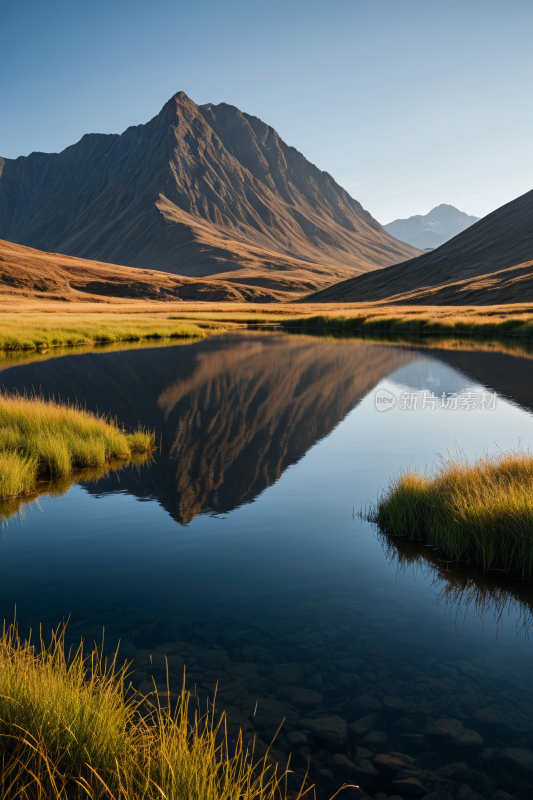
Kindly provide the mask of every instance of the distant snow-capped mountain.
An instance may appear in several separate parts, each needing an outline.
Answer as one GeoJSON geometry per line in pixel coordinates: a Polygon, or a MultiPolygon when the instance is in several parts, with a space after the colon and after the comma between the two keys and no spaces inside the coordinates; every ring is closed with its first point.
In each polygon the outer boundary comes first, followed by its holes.
{"type": "Polygon", "coordinates": [[[383,226],[385,230],[399,240],[422,250],[430,248],[436,248],[477,222],[479,218],[467,214],[450,205],[442,204],[433,209],[425,216],[417,215],[404,219],[398,219],[383,226]]]}

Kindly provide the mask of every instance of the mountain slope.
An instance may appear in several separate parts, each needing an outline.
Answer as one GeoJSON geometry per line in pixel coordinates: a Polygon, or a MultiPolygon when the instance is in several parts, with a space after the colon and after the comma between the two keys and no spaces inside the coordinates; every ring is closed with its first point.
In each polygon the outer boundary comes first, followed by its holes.
{"type": "Polygon", "coordinates": [[[490,304],[525,302],[533,301],[533,190],[491,213],[433,252],[374,273],[343,281],[306,298],[306,302],[371,302],[387,300],[393,302],[443,305],[490,304]]]}
{"type": "Polygon", "coordinates": [[[383,226],[390,234],[400,240],[420,249],[436,248],[445,243],[481,219],[474,216],[470,216],[454,207],[446,204],[441,204],[433,209],[425,216],[417,215],[404,219],[398,219],[383,226]]]}
{"type": "Polygon", "coordinates": [[[162,272],[125,267],[45,252],[0,240],[0,295],[8,295],[37,300],[58,300],[76,302],[102,302],[106,299],[115,298],[165,301],[188,300],[228,301],[233,302],[270,302],[294,299],[294,294],[256,286],[239,286],[217,280],[198,280],[175,276],[162,272]]]}
{"type": "Polygon", "coordinates": [[[215,276],[241,282],[256,279],[276,289],[279,276],[293,283],[293,290],[305,282],[307,292],[356,273],[386,266],[417,254],[413,248],[392,238],[331,176],[312,165],[295,149],[286,145],[271,127],[227,104],[199,107],[181,91],[147,124],[128,128],[122,135],[89,134],[59,154],[34,153],[14,160],[0,159],[0,238],[44,250],[127,266],[155,269],[197,278],[215,276]]]}

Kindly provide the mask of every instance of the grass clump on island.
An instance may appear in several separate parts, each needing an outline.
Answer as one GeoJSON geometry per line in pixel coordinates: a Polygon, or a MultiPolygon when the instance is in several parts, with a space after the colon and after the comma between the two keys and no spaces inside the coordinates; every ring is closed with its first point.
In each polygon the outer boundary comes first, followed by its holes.
{"type": "Polygon", "coordinates": [[[429,541],[449,560],[474,562],[485,570],[500,569],[522,578],[533,578],[533,456],[529,451],[520,450],[487,454],[470,461],[461,451],[441,457],[437,469],[421,471],[411,468],[403,470],[393,477],[368,518],[382,530],[393,535],[429,541]]]}
{"type": "Polygon", "coordinates": [[[71,346],[98,343],[109,343],[125,341],[190,338],[206,338],[206,331],[201,325],[192,321],[145,314],[62,314],[37,312],[36,313],[4,314],[0,315],[0,350],[11,350],[18,349],[29,350],[42,349],[57,346],[71,346]]]}
{"type": "Polygon", "coordinates": [[[140,428],[132,433],[127,433],[119,429],[117,423],[78,407],[36,397],[2,394],[0,398],[0,498],[3,499],[31,492],[39,481],[51,480],[78,470],[101,465],[117,460],[131,459],[135,454],[147,453],[155,448],[155,433],[140,428]]]}
{"type": "Polygon", "coordinates": [[[106,799],[111,800],[231,800],[283,800],[285,795],[280,777],[266,762],[266,756],[259,762],[246,750],[240,737],[230,753],[223,727],[217,728],[208,717],[195,718],[189,709],[188,695],[184,692],[174,711],[165,703],[151,704],[127,685],[127,667],[118,668],[116,658],[107,664],[97,652],[85,653],[82,645],[68,659],[65,652],[64,628],[58,629],[47,646],[42,640],[37,648],[21,640],[15,626],[4,628],[0,641],[0,783],[0,797],[48,800],[106,799]]]}

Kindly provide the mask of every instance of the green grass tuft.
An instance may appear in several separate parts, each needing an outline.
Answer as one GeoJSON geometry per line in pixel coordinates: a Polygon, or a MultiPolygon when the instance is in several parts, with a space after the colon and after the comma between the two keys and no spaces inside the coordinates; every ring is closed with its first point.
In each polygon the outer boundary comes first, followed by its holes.
{"type": "Polygon", "coordinates": [[[129,434],[119,430],[116,423],[77,407],[35,397],[29,398],[16,395],[0,395],[0,499],[29,492],[37,482],[57,478],[77,470],[103,465],[114,460],[130,459],[134,454],[148,452],[155,447],[155,433],[141,429],[129,434]]]}
{"type": "MultiPolygon", "coordinates": [[[[146,340],[205,338],[207,334],[204,329],[192,321],[173,319],[159,315],[137,314],[55,314],[39,312],[29,312],[16,314],[0,314],[0,350],[33,350],[61,346],[74,346],[98,343],[111,343],[125,341],[134,342],[146,340]]],[[[219,324],[215,331],[223,331],[224,327],[219,324]]]]}
{"type": "Polygon", "coordinates": [[[491,455],[487,454],[470,461],[460,452],[441,457],[439,468],[433,471],[412,469],[403,470],[393,477],[369,518],[383,530],[393,535],[427,540],[438,547],[447,558],[458,561],[473,561],[485,570],[502,569],[523,578],[533,578],[533,456],[529,451],[519,450],[491,455]]]}
{"type": "Polygon", "coordinates": [[[267,756],[258,759],[244,747],[242,737],[230,749],[223,727],[218,727],[206,716],[189,721],[188,696],[184,691],[174,710],[168,704],[153,704],[126,685],[127,667],[117,668],[116,657],[108,665],[95,650],[87,654],[81,645],[69,660],[65,654],[64,628],[57,631],[48,645],[41,641],[37,649],[20,639],[16,627],[10,626],[0,638],[0,793],[0,797],[42,800],[104,800],[285,800],[282,779],[267,762],[267,756]]]}

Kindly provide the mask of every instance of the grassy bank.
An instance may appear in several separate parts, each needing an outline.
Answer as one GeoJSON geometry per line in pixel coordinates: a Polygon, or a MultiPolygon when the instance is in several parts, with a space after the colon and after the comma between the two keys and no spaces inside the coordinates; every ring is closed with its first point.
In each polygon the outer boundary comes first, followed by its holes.
{"type": "Polygon", "coordinates": [[[515,316],[497,312],[490,313],[480,307],[475,314],[466,312],[462,309],[445,309],[436,307],[432,309],[370,309],[364,312],[352,312],[340,315],[330,314],[323,314],[287,319],[280,321],[281,326],[288,329],[316,329],[348,332],[353,331],[395,333],[422,335],[434,333],[459,335],[470,334],[507,335],[533,337],[533,314],[515,316]]]}
{"type": "Polygon", "coordinates": [[[197,338],[247,324],[278,325],[288,329],[311,329],[351,332],[356,331],[415,334],[441,333],[463,335],[475,333],[533,337],[533,308],[531,304],[491,306],[405,306],[352,303],[340,304],[271,304],[267,305],[197,302],[166,304],[145,302],[141,304],[117,305],[105,312],[93,310],[79,304],[65,303],[60,312],[55,305],[22,306],[16,314],[8,307],[0,308],[0,350],[23,349],[29,350],[97,343],[128,342],[162,339],[197,338]]]}
{"type": "Polygon", "coordinates": [[[17,349],[32,350],[57,346],[69,346],[96,343],[106,343],[126,341],[154,340],[167,338],[176,339],[191,337],[198,338],[205,338],[207,330],[223,330],[223,325],[211,326],[198,324],[192,321],[180,319],[171,319],[165,316],[141,314],[64,314],[36,312],[37,313],[4,314],[0,315],[0,350],[12,350],[17,349]]]}
{"type": "Polygon", "coordinates": [[[67,661],[62,630],[55,636],[47,647],[42,641],[37,649],[20,640],[16,628],[10,627],[0,637],[0,753],[2,760],[0,783],[2,797],[47,800],[69,800],[105,798],[111,800],[239,800],[283,800],[284,792],[273,770],[263,761],[253,766],[251,753],[245,752],[241,738],[230,754],[220,733],[206,718],[196,719],[188,708],[188,696],[184,693],[174,712],[163,705],[152,706],[127,687],[126,669],[117,669],[115,661],[108,666],[93,652],[87,656],[82,647],[67,661]]]}
{"type": "Polygon", "coordinates": [[[471,561],[486,570],[503,569],[514,575],[526,578],[533,578],[533,457],[530,452],[518,450],[483,456],[470,461],[461,453],[441,458],[439,467],[432,471],[404,470],[393,477],[369,518],[383,530],[393,535],[425,540],[436,546],[447,559],[458,561],[471,561]]]}
{"type": "Polygon", "coordinates": [[[120,430],[117,424],[79,408],[36,397],[30,398],[13,395],[0,395],[0,498],[6,498],[30,492],[34,489],[37,482],[47,480],[68,474],[76,470],[105,464],[114,460],[130,459],[134,454],[151,451],[155,443],[154,433],[139,429],[131,434],[120,430]]]}

